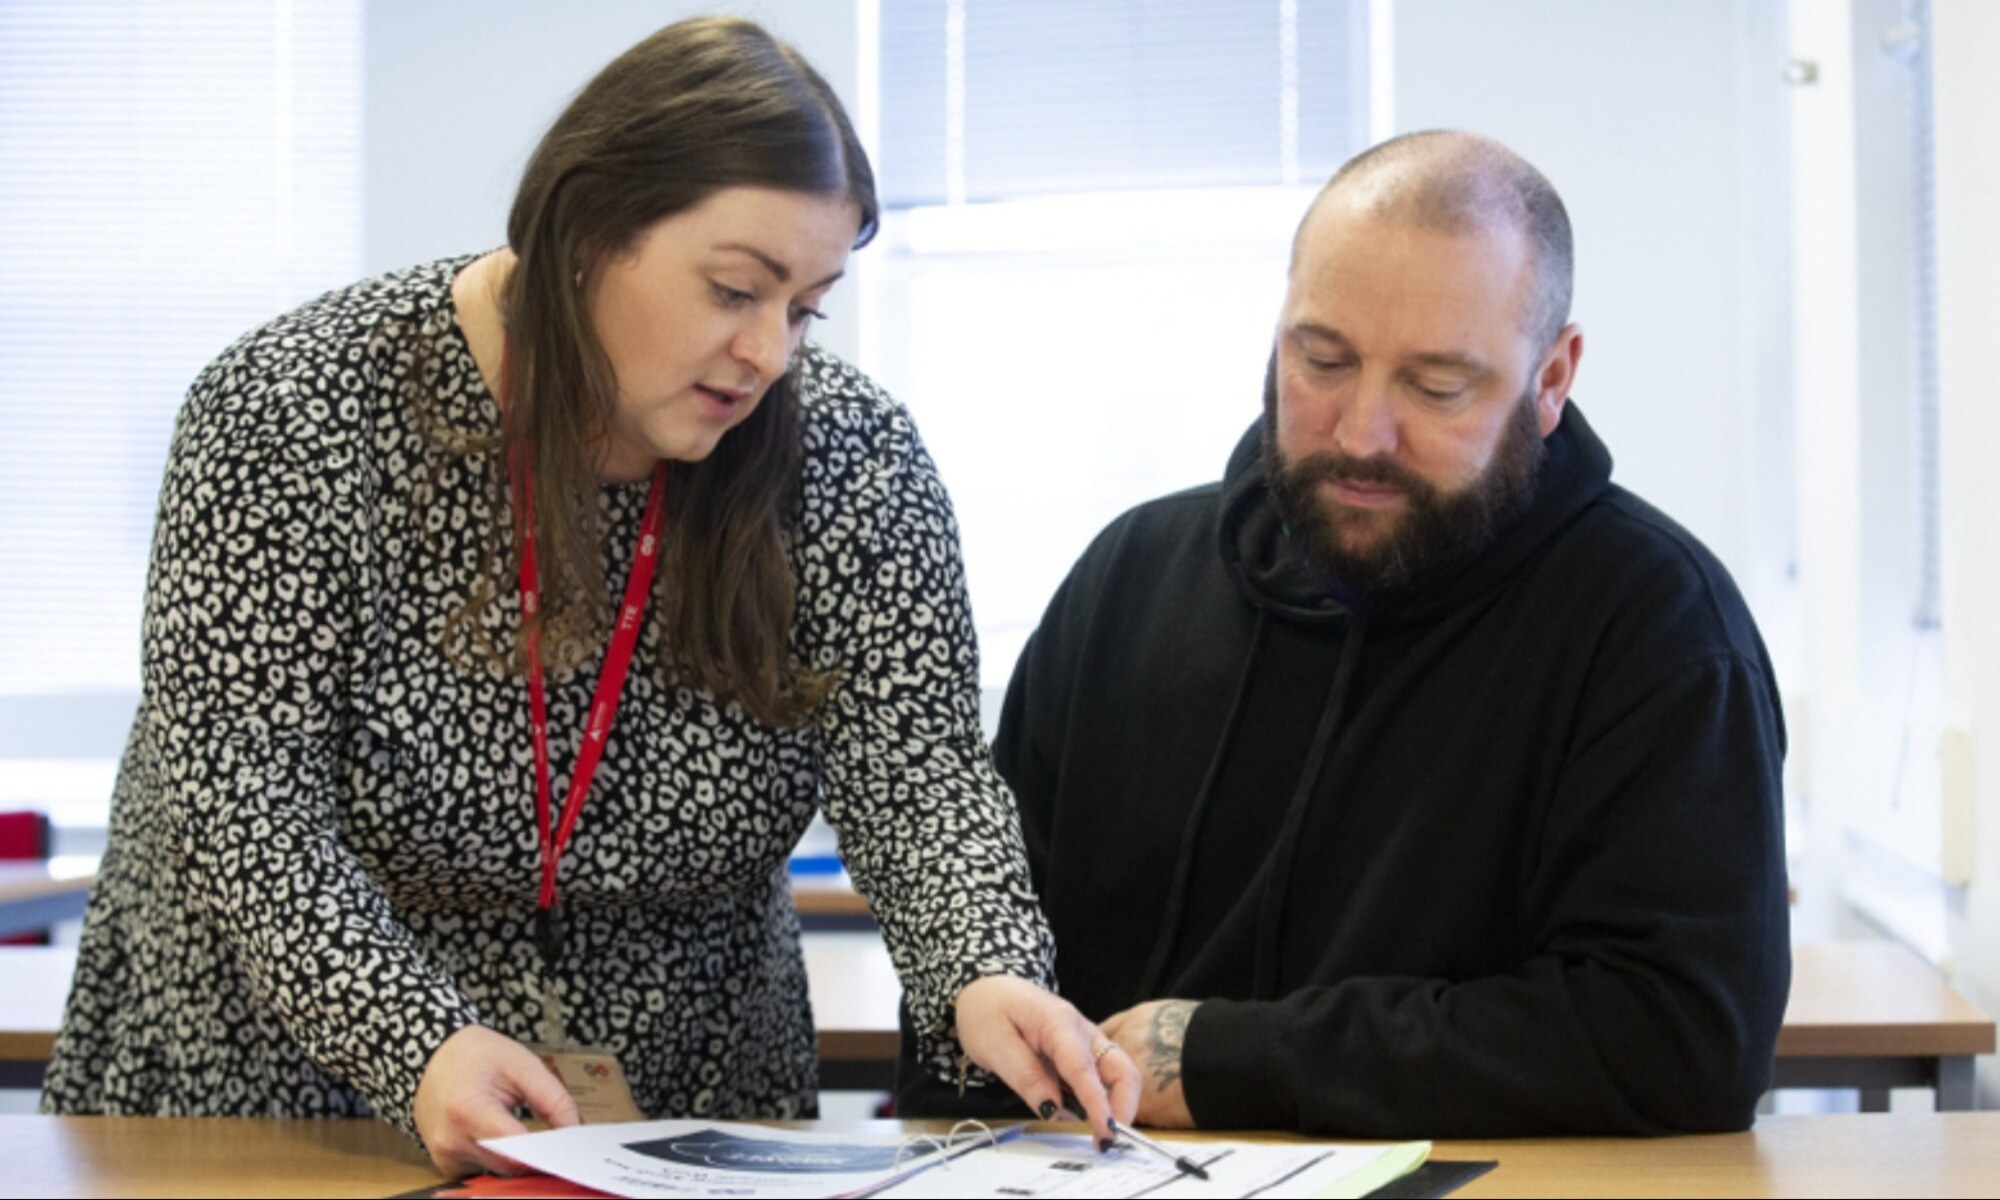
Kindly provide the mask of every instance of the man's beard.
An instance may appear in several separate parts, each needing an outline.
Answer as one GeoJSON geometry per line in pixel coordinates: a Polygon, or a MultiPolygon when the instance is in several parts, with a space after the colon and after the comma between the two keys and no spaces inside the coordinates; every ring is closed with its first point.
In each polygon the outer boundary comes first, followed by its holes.
{"type": "Polygon", "coordinates": [[[1266,382],[1262,461],[1265,477],[1291,537],[1310,562],[1345,590],[1366,596],[1419,592],[1444,580],[1471,562],[1531,503],[1545,452],[1531,390],[1523,394],[1510,417],[1487,467],[1465,488],[1447,493],[1403,467],[1385,459],[1360,459],[1320,452],[1294,460],[1283,459],[1276,442],[1275,358],[1266,382]],[[1350,507],[1330,498],[1319,485],[1328,480],[1389,484],[1403,491],[1404,503],[1400,514],[1350,507]],[[1365,545],[1349,548],[1340,535],[1386,519],[1393,522],[1365,545]]]}

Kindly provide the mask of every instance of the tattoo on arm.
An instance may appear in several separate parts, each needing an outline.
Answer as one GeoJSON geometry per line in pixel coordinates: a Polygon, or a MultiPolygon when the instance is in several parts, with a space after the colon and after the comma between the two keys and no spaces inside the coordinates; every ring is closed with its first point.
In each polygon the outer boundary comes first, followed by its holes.
{"type": "Polygon", "coordinates": [[[1146,1031],[1146,1069],[1159,1091],[1165,1092],[1180,1080],[1183,1048],[1187,1029],[1193,1012],[1198,1005],[1198,1001],[1167,1001],[1156,1008],[1146,1031]]]}

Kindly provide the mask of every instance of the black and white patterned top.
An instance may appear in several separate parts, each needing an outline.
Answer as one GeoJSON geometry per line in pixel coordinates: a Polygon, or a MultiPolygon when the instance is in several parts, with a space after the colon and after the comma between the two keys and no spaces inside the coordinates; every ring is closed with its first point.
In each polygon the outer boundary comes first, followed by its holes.
{"type": "MultiPolygon", "coordinates": [[[[527,1041],[540,1033],[540,959],[531,934],[538,869],[527,689],[521,677],[457,667],[444,651],[443,628],[489,562],[490,456],[441,456],[431,421],[490,431],[499,419],[453,314],[455,259],[364,282],[326,296],[240,339],[197,379],[180,417],[161,498],[146,607],[142,703],[117,782],[110,834],[42,1104],[50,1112],[269,1115],[380,1114],[409,1130],[416,1082],[436,1045],[470,1021],[527,1041]],[[436,375],[427,416],[412,411],[404,384],[427,361],[436,375]]],[[[809,728],[775,731],[705,694],[662,682],[649,619],[605,754],[560,874],[569,928],[557,980],[571,1038],[620,1053],[640,1109],[655,1116],[800,1116],[815,1111],[815,1049],[785,861],[816,810],[824,808],[858,888],[871,900],[937,1069],[951,1070],[950,999],[971,978],[1005,971],[1048,982],[1052,949],[1032,895],[1013,809],[977,730],[976,655],[954,518],[933,466],[904,410],[848,365],[809,347],[797,367],[806,419],[802,519],[788,541],[799,590],[792,646],[807,664],[842,676],[809,728]]],[[[553,783],[561,797],[600,661],[548,673],[553,783]]],[[[630,563],[648,485],[604,487],[605,569],[614,596],[630,563]]],[[[507,587],[485,615],[492,633],[509,639],[518,617],[507,587]]]]}

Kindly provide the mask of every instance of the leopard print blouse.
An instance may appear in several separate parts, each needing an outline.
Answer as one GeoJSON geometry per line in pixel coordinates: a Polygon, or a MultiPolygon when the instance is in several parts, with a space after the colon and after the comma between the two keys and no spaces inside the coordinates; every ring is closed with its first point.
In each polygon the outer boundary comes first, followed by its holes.
{"type": "MultiPolygon", "coordinates": [[[[464,257],[381,277],[325,296],[239,340],[198,378],[180,415],[160,503],[146,605],[142,701],[114,792],[110,842],[84,926],[75,981],[42,1101],[48,1112],[382,1116],[408,1130],[420,1071],[449,1033],[477,1021],[526,1042],[540,1033],[542,968],[531,928],[538,868],[527,694],[521,678],[460,668],[444,651],[444,626],[490,563],[491,456],[441,457],[434,421],[477,433],[499,419],[455,319],[449,290],[464,257]],[[407,381],[422,370],[433,402],[411,408],[407,381]]],[[[838,672],[841,682],[805,729],[760,726],[736,705],[662,680],[649,619],[606,752],[560,874],[568,931],[555,979],[571,1038],[620,1053],[640,1109],[653,1116],[792,1117],[815,1112],[815,1043],[785,861],[816,810],[827,814],[857,886],[874,907],[935,1069],[952,1069],[951,997],[971,978],[1005,971],[1049,983],[1052,948],[1031,892],[1013,810],[977,730],[977,662],[954,516],[908,414],[853,368],[810,346],[797,362],[806,442],[801,515],[787,542],[799,586],[792,648],[814,670],[838,672]]],[[[548,674],[552,766],[559,798],[599,671],[597,658],[548,674]]],[[[615,595],[638,537],[644,482],[601,490],[606,572],[615,595]]],[[[512,604],[489,605],[490,633],[510,637],[512,604]]]]}

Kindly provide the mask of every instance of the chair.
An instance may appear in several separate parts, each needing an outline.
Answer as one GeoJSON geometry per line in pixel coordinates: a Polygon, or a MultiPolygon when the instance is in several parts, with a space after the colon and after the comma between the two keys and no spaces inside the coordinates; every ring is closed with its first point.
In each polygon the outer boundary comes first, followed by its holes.
{"type": "MultiPolygon", "coordinates": [[[[31,810],[0,812],[0,861],[45,861],[51,853],[52,831],[51,823],[46,814],[31,810]]],[[[0,939],[0,945],[49,945],[49,933],[44,931],[0,939]]]]}

